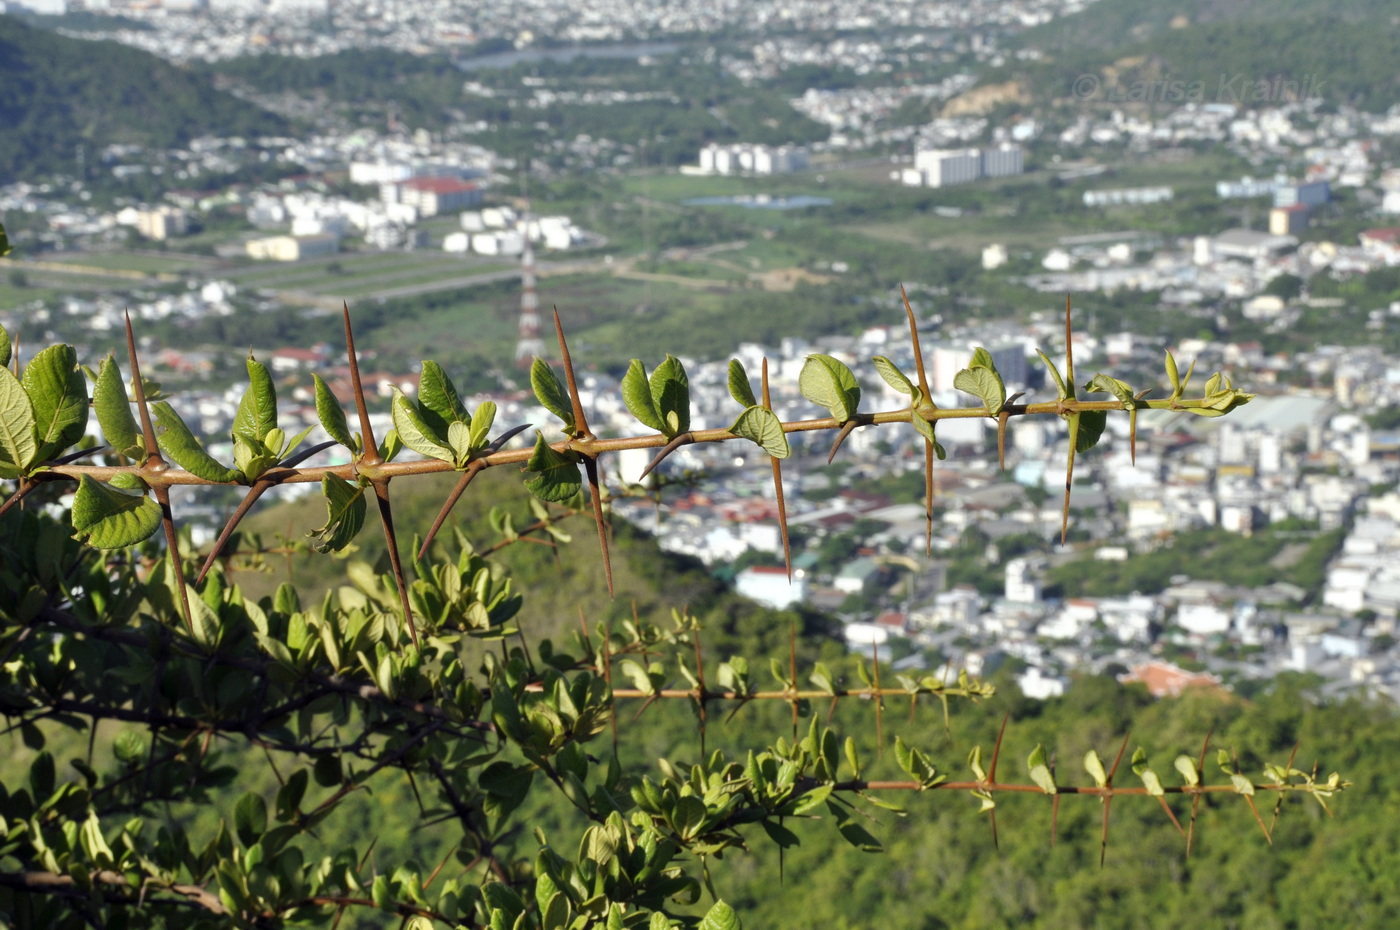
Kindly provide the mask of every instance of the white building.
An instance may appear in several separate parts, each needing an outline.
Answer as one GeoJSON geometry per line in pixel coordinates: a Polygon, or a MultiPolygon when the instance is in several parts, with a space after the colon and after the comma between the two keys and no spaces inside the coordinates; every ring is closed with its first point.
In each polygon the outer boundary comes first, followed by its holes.
{"type": "Polygon", "coordinates": [[[995,147],[984,149],[981,154],[981,172],[983,177],[994,178],[1023,174],[1023,149],[1018,145],[1004,143],[995,147]]]}
{"type": "Polygon", "coordinates": [[[965,183],[979,179],[982,175],[982,154],[977,149],[957,150],[947,150],[937,149],[918,152],[915,157],[915,167],[922,172],[926,186],[933,187],[942,187],[965,183]]]}
{"type": "Polygon", "coordinates": [[[735,579],[735,588],[738,593],[758,603],[777,609],[784,609],[806,599],[808,592],[807,582],[802,572],[795,572],[790,582],[785,568],[769,566],[751,566],[738,573],[735,579]]]}

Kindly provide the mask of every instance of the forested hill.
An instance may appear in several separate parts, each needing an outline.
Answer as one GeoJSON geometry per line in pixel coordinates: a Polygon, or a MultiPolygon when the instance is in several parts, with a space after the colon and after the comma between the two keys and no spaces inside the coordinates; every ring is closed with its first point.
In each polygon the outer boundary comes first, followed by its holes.
{"type": "Polygon", "coordinates": [[[1349,0],[1343,4],[1330,0],[1178,0],[1169,4],[1153,0],[1098,0],[1076,14],[1059,18],[1020,34],[1017,44],[1035,48],[1064,50],[1113,49],[1159,37],[1190,26],[1203,26],[1216,30],[1288,21],[1325,19],[1333,23],[1358,24],[1380,29],[1396,27],[1400,11],[1391,0],[1349,0]]]}
{"type": "MultiPolygon", "coordinates": [[[[1270,89],[1278,82],[1295,82],[1305,96],[1315,96],[1333,104],[1349,104],[1368,111],[1381,111],[1400,101],[1400,79],[1393,65],[1400,55],[1400,29],[1390,24],[1389,15],[1361,21],[1317,13],[1197,24],[1157,29],[1154,21],[1111,16],[1086,31],[1082,41],[1060,44],[1057,33],[1046,33],[1039,44],[1029,32],[1021,43],[1048,52],[1042,60],[1016,62],[985,74],[983,84],[1017,81],[1039,103],[1078,103],[1075,81],[1084,75],[1099,75],[1103,89],[1116,88],[1120,99],[1129,100],[1133,83],[1178,82],[1186,100],[1233,103],[1268,102],[1287,96],[1270,89]],[[1146,36],[1120,45],[1107,41],[1122,34],[1146,36]]],[[[1148,91],[1149,102],[1173,103],[1164,90],[1148,91]]],[[[1104,0],[1089,10],[1119,10],[1117,0],[1104,0]]]]}
{"type": "Polygon", "coordinates": [[[107,144],[122,143],[167,148],[208,133],[226,136],[280,134],[288,128],[282,118],[217,89],[209,78],[175,66],[145,52],[111,42],[78,40],[29,26],[12,16],[0,16],[0,153],[0,182],[75,169],[78,145],[87,145],[89,165],[107,144]]]}

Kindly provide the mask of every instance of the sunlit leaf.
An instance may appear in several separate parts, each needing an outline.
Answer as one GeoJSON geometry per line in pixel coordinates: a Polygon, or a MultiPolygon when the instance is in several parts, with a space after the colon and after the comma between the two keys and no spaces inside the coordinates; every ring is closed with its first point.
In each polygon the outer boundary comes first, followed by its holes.
{"type": "Polygon", "coordinates": [[[144,452],[144,446],[140,431],[131,408],[124,381],[114,360],[109,356],[101,363],[93,390],[93,409],[106,442],[120,455],[132,459],[142,459],[144,452]]]}
{"type": "Polygon", "coordinates": [[[843,422],[849,419],[856,413],[860,397],[860,388],[851,370],[843,363],[829,355],[813,354],[808,357],[799,375],[799,390],[808,400],[828,410],[833,418],[843,422]]]}
{"type": "Polygon", "coordinates": [[[773,411],[760,406],[751,406],[740,414],[729,431],[736,435],[751,440],[762,448],[769,455],[780,459],[787,458],[791,452],[781,421],[773,411]]]}
{"type": "Polygon", "coordinates": [[[741,362],[736,359],[731,359],[728,366],[728,388],[731,395],[736,401],[746,408],[756,406],[757,402],[746,372],[741,362]]]}
{"type": "Polygon", "coordinates": [[[127,493],[82,475],[70,511],[76,538],[97,549],[116,549],[134,545],[155,533],[161,522],[161,507],[143,493],[127,493]]]}
{"type": "Polygon", "coordinates": [[[536,357],[531,366],[530,377],[532,388],[538,401],[550,412],[562,420],[565,432],[572,434],[575,426],[573,411],[564,386],[549,364],[542,359],[536,357]]]}
{"type": "Polygon", "coordinates": [[[323,475],[322,488],[327,503],[328,517],[325,526],[307,535],[316,540],[312,545],[319,552],[339,551],[351,542],[363,526],[367,509],[366,488],[358,483],[353,484],[332,474],[323,475]]]}
{"type": "Polygon", "coordinates": [[[250,355],[246,360],[246,366],[249,377],[249,387],[245,392],[234,417],[232,430],[235,436],[241,435],[261,442],[277,424],[276,393],[272,378],[267,367],[250,355]]]}
{"type": "Polygon", "coordinates": [[[436,433],[444,433],[448,423],[456,421],[468,422],[470,417],[453,384],[438,363],[430,360],[424,360],[421,364],[420,380],[417,395],[417,402],[421,418],[436,433]]]}
{"type": "Polygon", "coordinates": [[[85,434],[89,413],[85,379],[77,364],[76,351],[70,345],[53,345],[42,350],[26,365],[21,382],[32,404],[38,444],[35,460],[45,460],[53,457],[77,442],[85,434]]]}
{"type": "Polygon", "coordinates": [[[338,443],[353,451],[355,447],[343,409],[326,383],[319,375],[313,374],[315,393],[315,402],[318,419],[329,437],[338,443]]]}
{"type": "Polygon", "coordinates": [[[7,368],[0,368],[0,465],[8,466],[7,471],[14,472],[5,477],[14,477],[28,468],[35,461],[38,447],[35,416],[29,397],[22,387],[18,378],[7,368]]]}
{"type": "Polygon", "coordinates": [[[152,412],[155,417],[158,444],[163,452],[187,471],[207,481],[225,483],[237,481],[242,476],[239,472],[220,464],[201,446],[187,426],[168,402],[160,401],[152,405],[152,412]]]}
{"type": "Polygon", "coordinates": [[[437,433],[422,417],[418,406],[397,390],[391,403],[391,417],[400,441],[407,447],[424,456],[454,463],[456,458],[446,435],[437,433]]]}
{"type": "Polygon", "coordinates": [[[901,393],[912,397],[915,392],[915,386],[892,361],[883,356],[875,356],[872,360],[877,371],[885,382],[897,391],[901,393]]]}
{"type": "Polygon", "coordinates": [[[526,470],[535,474],[524,482],[526,487],[535,497],[545,501],[560,503],[570,500],[581,491],[582,480],[576,456],[557,452],[548,445],[541,432],[537,431],[537,442],[526,466],[526,470]]]}

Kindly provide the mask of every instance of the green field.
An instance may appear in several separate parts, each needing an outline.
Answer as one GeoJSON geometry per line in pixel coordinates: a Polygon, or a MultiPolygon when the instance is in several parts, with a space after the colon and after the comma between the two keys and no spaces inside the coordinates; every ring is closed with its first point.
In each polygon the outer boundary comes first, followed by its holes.
{"type": "Polygon", "coordinates": [[[167,255],[149,252],[89,252],[85,253],[69,253],[51,257],[45,256],[46,260],[86,267],[138,272],[147,274],[170,273],[176,274],[200,271],[216,265],[215,261],[206,257],[174,254],[167,255]]]}

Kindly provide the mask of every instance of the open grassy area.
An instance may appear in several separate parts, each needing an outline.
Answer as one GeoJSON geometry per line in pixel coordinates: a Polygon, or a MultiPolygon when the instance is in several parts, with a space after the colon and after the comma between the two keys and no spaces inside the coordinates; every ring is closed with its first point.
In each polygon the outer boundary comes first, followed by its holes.
{"type": "Polygon", "coordinates": [[[332,256],[323,256],[303,262],[247,265],[227,273],[227,277],[243,287],[304,291],[335,297],[366,296],[401,287],[453,281],[474,275],[501,271],[515,266],[513,261],[425,252],[388,252],[345,253],[332,256]]]}
{"type": "Polygon", "coordinates": [[[91,268],[100,268],[153,274],[158,273],[172,273],[177,274],[209,268],[215,264],[214,260],[198,256],[144,252],[96,252],[64,253],[44,256],[45,260],[59,263],[91,268]]]}

